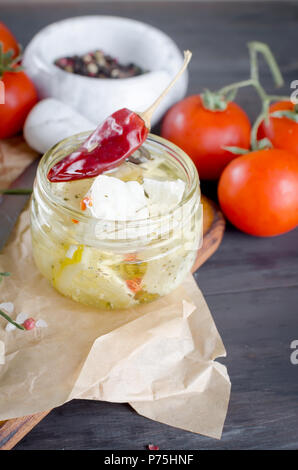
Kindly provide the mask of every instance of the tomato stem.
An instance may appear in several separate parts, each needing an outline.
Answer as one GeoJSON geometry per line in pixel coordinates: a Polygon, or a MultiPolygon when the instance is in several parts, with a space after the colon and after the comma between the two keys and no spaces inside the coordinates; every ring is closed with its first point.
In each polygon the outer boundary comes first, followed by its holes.
{"type": "Polygon", "coordinates": [[[265,118],[267,113],[266,111],[262,111],[264,112],[261,112],[255,121],[252,128],[251,133],[251,148],[252,150],[256,150],[257,148],[257,141],[258,143],[257,137],[258,129],[261,123],[265,118]]]}
{"type": "Polygon", "coordinates": [[[253,81],[251,78],[249,79],[238,82],[233,83],[222,88],[216,93],[218,93],[225,96],[228,92],[235,90],[237,90],[240,88],[249,86],[253,85],[253,81]]]}
{"type": "Polygon", "coordinates": [[[281,87],[284,83],[284,81],[278,65],[273,54],[267,44],[260,42],[256,41],[248,42],[248,47],[250,56],[251,72],[251,78],[255,81],[259,83],[259,74],[257,57],[257,53],[261,53],[266,61],[269,67],[276,87],[281,87]]]}
{"type": "Polygon", "coordinates": [[[271,72],[275,86],[279,87],[283,85],[284,81],[278,65],[268,45],[257,41],[248,43],[250,59],[250,65],[251,81],[261,100],[262,106],[261,112],[253,125],[251,133],[251,147],[253,150],[259,148],[261,144],[262,148],[271,144],[267,138],[263,143],[258,143],[257,138],[258,129],[263,120],[265,120],[266,124],[269,125],[269,106],[272,101],[288,101],[290,96],[269,95],[259,81],[259,72],[257,56],[258,52],[262,54],[271,72]]]}
{"type": "MultiPolygon", "coordinates": [[[[257,140],[258,129],[263,120],[268,124],[269,122],[269,106],[272,101],[288,101],[290,96],[269,95],[260,82],[259,77],[259,69],[257,57],[258,53],[262,54],[270,70],[275,85],[279,87],[283,85],[284,81],[278,65],[269,47],[264,43],[256,41],[252,41],[247,44],[248,45],[250,60],[250,78],[242,81],[233,83],[222,88],[216,92],[210,92],[203,95],[203,104],[207,103],[207,109],[216,110],[213,103],[221,101],[221,110],[226,109],[224,106],[228,101],[227,95],[233,91],[237,92],[239,88],[250,86],[254,87],[261,100],[262,105],[261,112],[253,124],[251,132],[251,150],[268,148],[272,146],[271,142],[267,139],[257,140]]],[[[237,154],[245,153],[246,149],[241,149],[234,147],[224,147],[228,150],[237,154]]],[[[298,113],[298,105],[296,105],[294,112],[298,113]]]]}
{"type": "Polygon", "coordinates": [[[238,89],[249,86],[253,86],[261,99],[262,105],[262,110],[265,114],[264,119],[269,120],[268,111],[270,102],[276,100],[288,100],[289,97],[280,96],[267,94],[259,79],[259,69],[257,57],[258,53],[262,54],[271,72],[275,84],[278,88],[283,85],[284,81],[278,65],[269,47],[264,43],[256,41],[248,42],[249,55],[250,57],[250,78],[242,81],[233,83],[223,87],[217,91],[213,92],[207,90],[201,95],[202,97],[203,103],[206,108],[213,111],[222,111],[226,109],[227,103],[235,98],[238,89]]]}

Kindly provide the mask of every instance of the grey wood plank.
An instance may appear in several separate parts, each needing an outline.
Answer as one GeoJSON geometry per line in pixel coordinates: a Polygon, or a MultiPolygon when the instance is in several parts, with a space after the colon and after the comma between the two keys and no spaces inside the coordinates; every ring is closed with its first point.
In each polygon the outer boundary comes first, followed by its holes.
{"type": "Polygon", "coordinates": [[[204,294],[232,292],[262,289],[267,288],[275,288],[281,286],[298,286],[298,229],[277,237],[267,238],[262,238],[249,236],[228,225],[224,238],[217,252],[195,273],[195,277],[201,288],[204,294]]]}

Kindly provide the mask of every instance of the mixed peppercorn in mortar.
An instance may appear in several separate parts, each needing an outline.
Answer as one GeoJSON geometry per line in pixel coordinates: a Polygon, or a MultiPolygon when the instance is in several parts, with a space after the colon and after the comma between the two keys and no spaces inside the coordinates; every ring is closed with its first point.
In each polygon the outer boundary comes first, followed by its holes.
{"type": "Polygon", "coordinates": [[[76,136],[61,143],[44,156],[45,162],[41,166],[35,187],[32,205],[32,235],[34,259],[40,271],[60,293],[82,303],[106,309],[128,308],[138,304],[150,302],[170,292],[180,284],[192,267],[202,235],[202,221],[198,177],[190,159],[176,148],[167,147],[164,140],[151,135],[142,146],[119,165],[95,177],[71,181],[51,182],[45,177],[53,162],[59,161],[71,146],[78,146],[83,137],[76,136]]]}
{"type": "Polygon", "coordinates": [[[98,50],[90,51],[82,55],[75,54],[77,55],[63,57],[59,58],[54,61],[54,64],[66,72],[97,78],[102,78],[117,79],[134,77],[142,74],[146,72],[139,66],[132,62],[125,64],[122,63],[117,59],[105,53],[101,50],[97,49],[98,50]]]}

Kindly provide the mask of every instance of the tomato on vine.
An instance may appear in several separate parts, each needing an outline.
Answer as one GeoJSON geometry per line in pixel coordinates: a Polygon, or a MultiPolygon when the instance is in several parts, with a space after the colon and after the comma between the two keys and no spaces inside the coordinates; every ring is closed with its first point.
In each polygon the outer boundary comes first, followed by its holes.
{"type": "Polygon", "coordinates": [[[261,53],[269,66],[275,85],[280,86],[284,83],[277,64],[271,51],[267,45],[261,42],[253,41],[248,44],[250,59],[250,77],[246,80],[228,85],[215,92],[206,91],[202,94],[190,96],[174,105],[168,112],[163,120],[161,132],[162,136],[179,146],[192,158],[197,167],[200,178],[209,180],[218,179],[223,170],[230,161],[234,160],[238,156],[234,152],[234,148],[242,148],[242,152],[250,148],[250,136],[251,128],[249,120],[244,110],[233,101],[238,90],[243,87],[253,86],[262,100],[263,112],[267,110],[270,98],[266,93],[259,80],[257,54],[261,53]]]}
{"type": "Polygon", "coordinates": [[[261,99],[262,109],[252,128],[251,135],[251,151],[240,149],[229,149],[243,154],[229,163],[221,175],[218,186],[218,197],[221,208],[228,220],[239,229],[248,234],[262,237],[279,235],[294,229],[298,224],[298,161],[294,143],[288,136],[296,131],[295,110],[287,97],[268,95],[259,80],[256,53],[262,51],[269,65],[276,85],[280,86],[284,83],[278,67],[271,53],[263,43],[254,43],[250,49],[251,59],[251,81],[261,99]],[[283,144],[282,140],[287,134],[290,141],[285,147],[273,148],[283,144]],[[274,105],[269,104],[275,101],[280,101],[274,105]],[[285,129],[282,135],[281,129],[285,129]],[[288,129],[293,126],[291,131],[288,129]]]}
{"type": "Polygon", "coordinates": [[[5,72],[2,78],[5,89],[5,103],[0,105],[0,138],[6,138],[11,137],[18,133],[22,128],[26,118],[30,110],[37,103],[37,93],[33,84],[27,75],[22,70],[17,72],[5,72]]]}
{"type": "Polygon", "coordinates": [[[275,236],[289,231],[298,225],[298,161],[297,156],[284,150],[270,148],[253,151],[239,157],[228,165],[221,175],[218,186],[218,197],[220,206],[228,220],[239,229],[249,234],[257,236],[275,236]]]}
{"type": "Polygon", "coordinates": [[[14,58],[18,56],[20,52],[20,48],[16,39],[11,32],[4,24],[4,23],[0,22],[0,42],[2,45],[2,52],[6,53],[10,50],[13,52],[12,57],[14,58]]]}
{"type": "Polygon", "coordinates": [[[298,157],[298,111],[294,104],[290,101],[279,101],[269,106],[269,112],[268,123],[264,119],[259,127],[257,135],[259,139],[268,138],[275,148],[284,149],[296,154],[298,157]]]}
{"type": "Polygon", "coordinates": [[[4,103],[0,103],[0,138],[5,138],[10,137],[18,133],[22,128],[25,120],[29,112],[37,101],[37,93],[33,83],[19,65],[20,58],[18,54],[19,52],[19,46],[13,36],[3,23],[0,23],[0,79],[4,86],[4,103]]]}
{"type": "Polygon", "coordinates": [[[243,109],[233,101],[225,101],[222,95],[209,92],[199,95],[192,95],[174,105],[168,112],[165,117],[162,124],[161,135],[183,149],[192,159],[197,167],[200,179],[214,180],[218,179],[225,166],[237,156],[224,147],[240,147],[248,149],[250,145],[250,136],[251,126],[248,117],[243,109]]]}

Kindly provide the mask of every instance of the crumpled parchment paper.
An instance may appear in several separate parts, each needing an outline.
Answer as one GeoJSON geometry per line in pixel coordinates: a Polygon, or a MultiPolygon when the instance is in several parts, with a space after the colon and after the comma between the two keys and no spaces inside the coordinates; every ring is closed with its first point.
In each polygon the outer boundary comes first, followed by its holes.
{"type": "Polygon", "coordinates": [[[8,187],[23,171],[32,161],[38,157],[38,153],[29,147],[21,135],[7,139],[0,139],[0,189],[4,189],[8,187]]]}
{"type": "Polygon", "coordinates": [[[175,292],[150,304],[122,311],[103,311],[79,304],[60,295],[38,271],[32,258],[28,208],[22,214],[8,244],[0,256],[0,271],[10,271],[12,276],[4,278],[0,286],[0,302],[14,302],[14,311],[11,316],[15,319],[18,313],[23,312],[36,319],[44,319],[49,327],[30,330],[5,331],[6,321],[0,316],[0,421],[48,410],[75,398],[79,398],[117,402],[128,402],[140,415],[183,429],[220,439],[228,405],[230,392],[230,381],[225,366],[214,360],[227,354],[203,296],[191,275],[175,292]]]}

